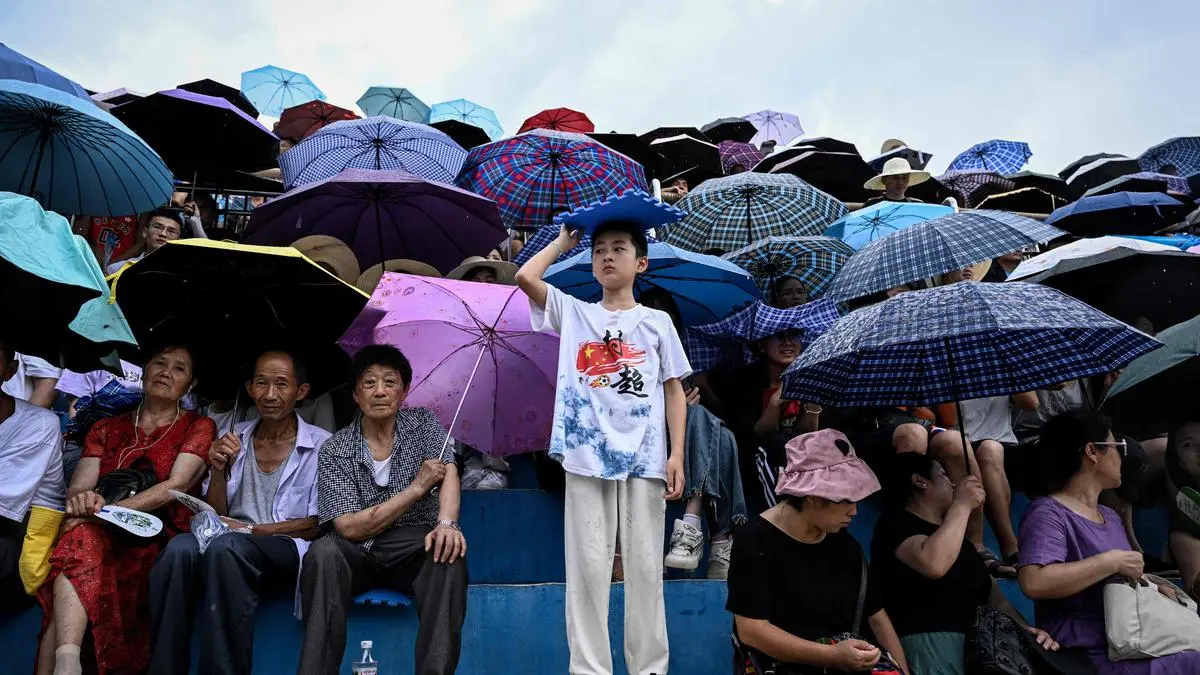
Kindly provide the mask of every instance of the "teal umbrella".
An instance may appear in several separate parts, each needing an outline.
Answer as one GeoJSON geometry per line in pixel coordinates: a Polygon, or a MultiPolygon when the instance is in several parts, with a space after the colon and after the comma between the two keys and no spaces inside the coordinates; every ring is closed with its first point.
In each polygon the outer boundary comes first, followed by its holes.
{"type": "MultiPolygon", "coordinates": [[[[123,312],[108,292],[101,296],[88,301],[81,306],[78,313],[69,325],[70,330],[66,335],[62,349],[63,364],[69,369],[78,372],[89,372],[100,369],[109,370],[115,374],[123,375],[119,352],[138,347],[137,343],[123,312]]],[[[74,244],[79,256],[87,262],[94,281],[102,288],[107,288],[104,276],[87,241],[82,237],[74,235],[74,244]]]]}
{"type": "Polygon", "coordinates": [[[1134,422],[1140,426],[1166,429],[1185,421],[1200,420],[1200,399],[1189,394],[1200,375],[1200,316],[1165,329],[1155,337],[1166,346],[1136,359],[1127,366],[1108,392],[1102,404],[1101,411],[1120,420],[1134,422]]]}
{"type": "Polygon", "coordinates": [[[424,124],[430,122],[430,108],[409,90],[404,88],[374,86],[367,89],[357,102],[357,104],[366,117],[387,116],[406,121],[424,124]]]}

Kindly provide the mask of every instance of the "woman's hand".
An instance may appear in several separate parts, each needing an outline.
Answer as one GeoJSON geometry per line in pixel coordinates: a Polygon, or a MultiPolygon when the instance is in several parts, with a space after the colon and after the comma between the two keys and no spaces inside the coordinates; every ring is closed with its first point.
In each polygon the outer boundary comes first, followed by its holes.
{"type": "Polygon", "coordinates": [[[1171,584],[1155,584],[1162,595],[1174,601],[1184,604],[1186,596],[1178,588],[1171,584]]]}
{"type": "Polygon", "coordinates": [[[970,475],[959,481],[955,486],[953,496],[954,502],[966,506],[969,511],[973,511],[979,507],[984,503],[986,495],[985,491],[978,477],[974,475],[970,475]]]}
{"type": "Polygon", "coordinates": [[[831,665],[835,668],[850,672],[858,672],[870,669],[879,661],[881,653],[878,648],[862,640],[853,639],[840,642],[832,646],[834,653],[831,665]]]}
{"type": "Polygon", "coordinates": [[[1025,629],[1036,638],[1036,643],[1048,651],[1058,651],[1062,646],[1056,641],[1045,631],[1035,627],[1030,626],[1025,629]]]}
{"type": "Polygon", "coordinates": [[[700,404],[700,391],[698,387],[693,387],[685,391],[685,399],[688,406],[700,404]]]}
{"type": "Polygon", "coordinates": [[[1144,559],[1141,552],[1113,549],[1100,554],[1099,557],[1107,563],[1112,574],[1119,575],[1131,580],[1136,580],[1141,578],[1144,572],[1144,559]]]}
{"type": "Polygon", "coordinates": [[[93,490],[87,490],[76,495],[67,501],[65,512],[69,518],[85,518],[93,516],[100,512],[101,508],[105,505],[105,499],[93,490]]]}

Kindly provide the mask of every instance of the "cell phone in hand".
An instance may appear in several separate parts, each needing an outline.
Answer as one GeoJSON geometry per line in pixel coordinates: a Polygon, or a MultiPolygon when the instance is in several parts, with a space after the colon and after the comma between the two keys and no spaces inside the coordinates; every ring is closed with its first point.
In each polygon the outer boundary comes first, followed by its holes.
{"type": "Polygon", "coordinates": [[[696,384],[694,375],[689,375],[682,380],[682,386],[685,393],[689,391],[697,386],[696,384]]]}

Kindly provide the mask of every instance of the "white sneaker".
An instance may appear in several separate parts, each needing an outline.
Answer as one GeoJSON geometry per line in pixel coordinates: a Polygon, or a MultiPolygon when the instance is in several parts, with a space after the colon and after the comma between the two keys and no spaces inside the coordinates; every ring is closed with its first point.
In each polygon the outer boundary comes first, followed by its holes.
{"type": "Polygon", "coordinates": [[[712,580],[727,580],[731,553],[733,544],[733,537],[725,537],[725,538],[714,540],[711,546],[709,563],[706,578],[712,580]]]}
{"type": "Polygon", "coordinates": [[[665,567],[692,571],[696,569],[702,556],[704,540],[702,532],[698,529],[686,523],[682,519],[677,519],[674,524],[674,528],[671,538],[671,548],[664,561],[665,567]]]}

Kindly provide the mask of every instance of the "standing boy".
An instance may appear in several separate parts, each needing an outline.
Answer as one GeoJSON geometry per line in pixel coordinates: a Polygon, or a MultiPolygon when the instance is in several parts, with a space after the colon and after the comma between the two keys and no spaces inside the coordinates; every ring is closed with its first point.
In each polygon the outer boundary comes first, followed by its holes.
{"type": "Polygon", "coordinates": [[[570,215],[556,241],[527,262],[515,278],[530,300],[534,328],[560,333],[561,341],[550,453],[565,469],[566,620],[572,675],[607,675],[613,672],[607,625],[611,574],[618,523],[625,578],[625,650],[627,670],[633,675],[666,674],[669,658],[662,587],[665,500],[682,496],[686,403],[681,381],[691,370],[678,335],[667,313],[637,304],[633,292],[635,277],[647,269],[647,238],[637,223],[611,220],[599,223],[592,236],[592,271],[604,292],[599,303],[582,302],[544,283],[542,276],[559,255],[577,245],[580,233],[569,233],[570,215]]]}

